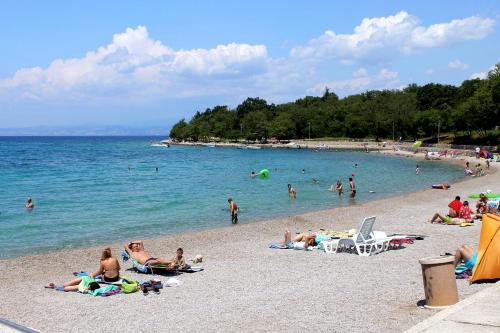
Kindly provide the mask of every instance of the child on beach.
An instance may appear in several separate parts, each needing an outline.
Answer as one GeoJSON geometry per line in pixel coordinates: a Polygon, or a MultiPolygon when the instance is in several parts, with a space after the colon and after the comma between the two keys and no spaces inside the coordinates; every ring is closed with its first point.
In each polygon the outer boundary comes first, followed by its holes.
{"type": "Polygon", "coordinates": [[[184,269],[186,266],[185,259],[184,261],[183,254],[183,250],[182,248],[178,248],[176,252],[176,254],[172,260],[174,266],[178,269],[184,269]]]}
{"type": "Polygon", "coordinates": [[[237,224],[238,222],[238,207],[234,200],[232,198],[228,198],[229,209],[230,211],[231,216],[231,220],[232,224],[237,224]]]}

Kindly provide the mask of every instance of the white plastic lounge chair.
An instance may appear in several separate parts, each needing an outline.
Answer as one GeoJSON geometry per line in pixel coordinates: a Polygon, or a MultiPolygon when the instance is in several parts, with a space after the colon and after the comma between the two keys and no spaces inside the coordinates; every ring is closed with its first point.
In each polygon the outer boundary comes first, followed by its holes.
{"type": "Polygon", "coordinates": [[[330,253],[335,253],[341,251],[354,251],[361,256],[368,256],[382,252],[388,249],[391,238],[384,235],[386,234],[378,231],[376,236],[372,229],[376,219],[375,215],[372,217],[368,217],[364,219],[360,228],[360,231],[351,238],[346,238],[335,240],[322,242],[325,252],[330,253]]]}

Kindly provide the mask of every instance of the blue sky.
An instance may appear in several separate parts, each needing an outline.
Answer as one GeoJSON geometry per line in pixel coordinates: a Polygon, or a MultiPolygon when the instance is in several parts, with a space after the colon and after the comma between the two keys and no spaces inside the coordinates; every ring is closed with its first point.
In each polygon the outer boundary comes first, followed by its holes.
{"type": "Polygon", "coordinates": [[[2,1],[0,16],[0,132],[12,134],[97,133],[113,132],[115,127],[126,133],[168,133],[170,126],[181,118],[215,105],[235,106],[247,97],[260,97],[275,103],[290,101],[306,95],[320,95],[326,86],[342,96],[374,89],[399,89],[410,83],[424,84],[430,82],[457,84],[472,77],[482,77],[500,58],[500,3],[496,1],[354,1],[347,2],[313,1],[199,1],[195,2],[167,1],[128,2],[118,1],[88,1],[79,3],[20,1],[2,1]]]}

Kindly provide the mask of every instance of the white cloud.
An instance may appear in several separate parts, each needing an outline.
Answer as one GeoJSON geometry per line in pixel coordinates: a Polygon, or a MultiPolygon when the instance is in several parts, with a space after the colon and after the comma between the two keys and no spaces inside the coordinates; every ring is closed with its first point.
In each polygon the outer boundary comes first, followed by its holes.
{"type": "Polygon", "coordinates": [[[432,75],[434,72],[434,70],[432,69],[427,69],[426,71],[425,69],[425,74],[428,75],[432,75]]]}
{"type": "Polygon", "coordinates": [[[0,80],[0,101],[13,105],[20,101],[32,101],[39,104],[56,101],[61,104],[76,105],[74,101],[99,105],[136,103],[140,104],[162,99],[204,96],[216,96],[226,104],[228,100],[238,102],[248,96],[270,97],[273,102],[290,100],[309,92],[322,93],[326,85],[341,95],[360,92],[367,89],[394,89],[404,84],[398,80],[398,73],[389,70],[391,57],[432,47],[439,47],[464,41],[483,38],[492,31],[495,20],[476,16],[428,26],[423,26],[416,17],[402,11],[392,16],[366,18],[347,35],[329,31],[305,44],[293,48],[288,56],[281,58],[273,58],[269,56],[265,45],[253,45],[235,42],[204,49],[200,48],[175,50],[162,42],[151,38],[146,27],[129,28],[113,36],[109,44],[97,48],[80,57],[53,60],[47,67],[20,68],[11,76],[0,80]],[[352,76],[344,79],[337,73],[351,70],[343,66],[352,66],[352,76]]]}
{"type": "Polygon", "coordinates": [[[398,89],[401,87],[401,83],[397,78],[399,73],[383,68],[377,74],[371,75],[365,70],[361,72],[359,70],[353,73],[353,78],[319,83],[309,90],[309,92],[318,94],[322,92],[326,86],[343,95],[358,93],[374,89],[398,89]]]}
{"type": "Polygon", "coordinates": [[[479,73],[474,73],[468,78],[471,79],[486,79],[488,76],[489,71],[490,71],[494,70],[496,66],[494,65],[492,65],[489,69],[488,71],[478,72],[479,73]]]}
{"type": "Polygon", "coordinates": [[[421,25],[418,19],[404,11],[392,16],[371,18],[364,18],[360,25],[356,26],[352,34],[339,34],[329,30],[319,37],[311,40],[306,46],[299,46],[292,49],[291,56],[309,60],[313,59],[317,60],[321,59],[336,58],[343,62],[347,59],[375,58],[377,54],[387,56],[396,51],[406,53],[422,49],[446,46],[464,41],[484,38],[491,33],[496,22],[492,19],[473,16],[467,18],[453,20],[449,22],[431,25],[427,27],[421,25]]]}
{"type": "Polygon", "coordinates": [[[357,71],[353,72],[353,77],[360,77],[367,76],[367,70],[364,68],[359,68],[357,71]]]}
{"type": "MultiPolygon", "coordinates": [[[[174,50],[163,44],[150,38],[146,27],[140,26],[134,29],[128,27],[125,32],[114,35],[111,43],[94,51],[89,52],[82,58],[56,59],[46,68],[37,67],[20,69],[12,77],[0,81],[0,92],[5,89],[21,91],[19,96],[31,96],[31,98],[53,98],[80,99],[101,93],[103,96],[113,91],[120,92],[124,95],[158,92],[163,95],[176,95],[180,87],[187,88],[181,83],[189,76],[196,75],[206,77],[212,75],[233,76],[244,75],[248,69],[258,73],[265,66],[268,59],[266,46],[260,45],[238,44],[219,45],[212,49],[174,50]],[[166,91],[167,86],[175,89],[166,91]]],[[[190,84],[192,89],[197,84],[190,84]]]]}
{"type": "Polygon", "coordinates": [[[487,78],[488,72],[477,72],[479,73],[475,73],[470,76],[470,79],[485,79],[487,78]]]}
{"type": "Polygon", "coordinates": [[[466,64],[457,59],[456,59],[449,62],[448,67],[452,69],[457,69],[464,70],[468,68],[469,66],[466,64]]]}

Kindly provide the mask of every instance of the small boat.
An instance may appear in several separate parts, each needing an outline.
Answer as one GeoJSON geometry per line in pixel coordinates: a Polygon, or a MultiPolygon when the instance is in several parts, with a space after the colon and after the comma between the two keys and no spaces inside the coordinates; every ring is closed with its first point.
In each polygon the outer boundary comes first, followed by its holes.
{"type": "Polygon", "coordinates": [[[151,146],[154,147],[158,147],[169,148],[170,146],[171,145],[167,142],[162,141],[160,142],[155,142],[151,143],[150,147],[151,146]]]}
{"type": "Polygon", "coordinates": [[[202,145],[206,147],[213,148],[217,147],[216,146],[216,144],[214,143],[203,143],[202,145]]]}
{"type": "Polygon", "coordinates": [[[328,146],[324,144],[320,144],[316,146],[316,149],[329,149],[329,146],[328,146]]]}
{"type": "Polygon", "coordinates": [[[258,150],[262,148],[259,146],[246,146],[246,149],[251,149],[258,150]]]}
{"type": "Polygon", "coordinates": [[[294,142],[291,142],[287,144],[286,143],[285,147],[291,149],[300,149],[301,147],[300,145],[294,142]]]}

